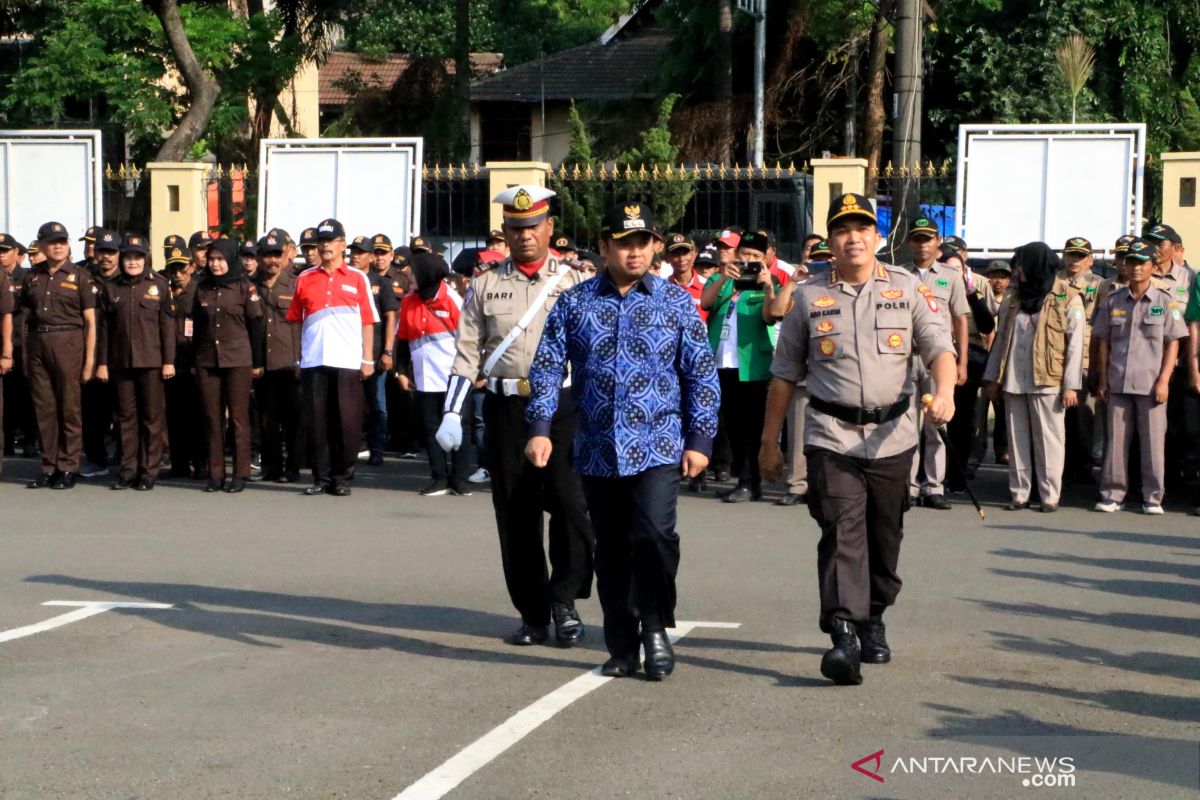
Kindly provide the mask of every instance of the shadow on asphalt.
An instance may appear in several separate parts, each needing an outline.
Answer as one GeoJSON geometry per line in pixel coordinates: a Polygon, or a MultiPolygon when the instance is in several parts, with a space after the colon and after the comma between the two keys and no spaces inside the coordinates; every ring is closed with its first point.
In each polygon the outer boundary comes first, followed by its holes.
{"type": "Polygon", "coordinates": [[[1040,617],[1066,622],[1082,622],[1125,629],[1200,637],[1200,619],[1194,618],[1124,612],[1093,612],[1072,608],[1061,608],[1035,603],[1008,603],[972,598],[957,598],[981,605],[990,610],[1003,614],[1040,617]]]}
{"type": "Polygon", "coordinates": [[[1100,665],[1114,669],[1151,675],[1156,677],[1167,675],[1180,679],[1200,681],[1200,657],[1180,654],[1142,651],[1128,654],[1115,652],[1102,648],[1079,645],[1057,637],[1046,640],[1000,631],[987,631],[995,638],[994,647],[1011,652],[1057,658],[1076,662],[1082,665],[1100,665]]]}
{"type": "MultiPolygon", "coordinates": [[[[1042,740],[1029,737],[1062,736],[1095,737],[1109,735],[1111,731],[1097,731],[1065,724],[1047,723],[1015,710],[1011,710],[998,714],[982,716],[953,713],[942,715],[938,726],[925,731],[926,736],[934,739],[963,740],[1009,738],[1006,748],[1016,753],[1036,757],[1045,757],[1042,740]],[[1022,750],[1022,741],[1031,741],[1030,749],[1022,750]]],[[[1180,769],[1178,778],[1165,773],[1153,759],[1139,759],[1132,752],[1129,758],[1107,761],[1103,766],[1091,765],[1089,771],[1100,771],[1195,790],[1194,773],[1184,778],[1180,769]]],[[[1138,741],[1168,746],[1177,752],[1195,748],[1195,740],[1140,736],[1135,736],[1138,741]]],[[[973,679],[953,678],[965,682],[973,679]]]]}
{"type": "MultiPolygon", "coordinates": [[[[275,648],[283,646],[262,639],[286,639],[354,649],[392,649],[413,654],[448,659],[578,668],[587,666],[580,661],[543,655],[554,648],[514,648],[495,650],[441,644],[406,635],[367,630],[355,626],[448,633],[498,640],[517,626],[512,616],[445,606],[393,603],[370,603],[341,599],[184,584],[93,580],[61,575],[37,575],[26,578],[27,582],[70,587],[175,605],[171,613],[147,614],[143,618],[160,625],[255,646],[275,648]]],[[[576,649],[601,651],[598,626],[592,626],[591,639],[576,649]]],[[[124,608],[118,613],[140,613],[124,608]]]]}

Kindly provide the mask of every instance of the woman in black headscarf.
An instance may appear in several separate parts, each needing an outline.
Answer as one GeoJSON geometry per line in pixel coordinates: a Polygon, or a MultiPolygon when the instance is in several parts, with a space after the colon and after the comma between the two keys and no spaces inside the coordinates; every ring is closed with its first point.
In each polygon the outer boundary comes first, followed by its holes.
{"type": "MultiPolygon", "coordinates": [[[[404,296],[399,315],[397,363],[402,371],[411,366],[419,405],[426,433],[426,451],[430,462],[431,482],[421,493],[425,496],[440,496],[448,492],[462,496],[471,494],[467,478],[472,457],[471,437],[464,437],[462,446],[448,457],[436,440],[435,435],[441,420],[450,371],[455,360],[455,332],[459,323],[462,300],[447,284],[450,271],[444,260],[433,254],[420,253],[413,257],[411,267],[417,290],[404,296]]],[[[462,415],[463,431],[471,431],[471,404],[465,403],[462,415]]]]}
{"type": "Polygon", "coordinates": [[[111,489],[152,490],[158,477],[165,427],[165,395],[163,381],[174,378],[175,338],[174,309],[168,281],[151,268],[148,245],[144,236],[129,233],[120,244],[119,273],[114,279],[97,283],[97,380],[114,384],[116,401],[114,417],[121,448],[119,475],[111,489]]]}
{"type": "Polygon", "coordinates": [[[228,239],[217,239],[209,250],[207,267],[194,295],[189,315],[195,321],[193,342],[195,369],[203,406],[208,446],[209,477],[205,492],[242,492],[250,475],[250,395],[253,376],[261,371],[264,360],[264,333],[261,301],[252,283],[244,276],[236,245],[228,239]],[[224,436],[226,411],[232,421],[234,445],[233,478],[225,482],[224,436]]]}
{"type": "Polygon", "coordinates": [[[1043,513],[1058,510],[1065,453],[1065,410],[1078,404],[1077,391],[1082,388],[1085,325],[1083,300],[1064,278],[1056,277],[1061,261],[1045,243],[1033,242],[1015,249],[1012,261],[1013,271],[1020,281],[1015,296],[1005,300],[998,311],[998,329],[984,376],[990,398],[1003,390],[1010,454],[1009,472],[1010,510],[1027,508],[1035,474],[1043,513]]]}

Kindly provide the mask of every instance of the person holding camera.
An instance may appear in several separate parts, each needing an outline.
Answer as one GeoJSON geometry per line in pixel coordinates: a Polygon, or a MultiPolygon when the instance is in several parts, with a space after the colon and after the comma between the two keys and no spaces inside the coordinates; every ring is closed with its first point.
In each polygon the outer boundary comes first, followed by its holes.
{"type": "Polygon", "coordinates": [[[747,232],[741,236],[735,260],[723,262],[720,272],[707,282],[701,297],[701,308],[709,312],[708,322],[709,340],[715,354],[722,398],[721,412],[730,441],[733,468],[738,480],[734,488],[721,496],[725,502],[734,503],[762,499],[761,478],[756,457],[763,427],[767,387],[771,377],[771,363],[775,345],[776,318],[771,309],[777,288],[766,262],[770,241],[765,233],[747,232]]]}

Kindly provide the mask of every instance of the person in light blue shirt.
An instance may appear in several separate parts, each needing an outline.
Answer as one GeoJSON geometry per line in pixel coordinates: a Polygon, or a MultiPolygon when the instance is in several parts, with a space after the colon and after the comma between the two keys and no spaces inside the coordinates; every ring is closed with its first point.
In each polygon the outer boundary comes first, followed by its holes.
{"type": "Polygon", "coordinates": [[[544,466],[551,456],[550,424],[569,362],[578,419],[573,451],[575,468],[580,473],[596,538],[595,566],[607,648],[611,656],[602,669],[604,675],[623,678],[636,672],[639,643],[645,648],[645,674],[656,681],[672,673],[675,659],[665,629],[673,626],[680,541],[675,529],[679,480],[704,474],[716,432],[720,392],[713,353],[692,297],[685,290],[650,273],[656,240],[661,241],[648,207],[630,201],[616,206],[604,219],[601,248],[606,267],[602,274],[563,293],[550,315],[530,371],[532,394],[525,414],[530,436],[525,453],[534,466],[544,466]]]}

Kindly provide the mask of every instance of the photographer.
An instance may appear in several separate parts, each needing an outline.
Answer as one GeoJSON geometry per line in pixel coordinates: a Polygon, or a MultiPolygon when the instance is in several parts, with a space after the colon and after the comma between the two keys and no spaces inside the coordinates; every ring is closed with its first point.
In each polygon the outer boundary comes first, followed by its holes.
{"type": "Polygon", "coordinates": [[[708,325],[710,344],[715,352],[723,402],[720,410],[730,439],[734,468],[738,481],[734,489],[722,495],[723,501],[733,503],[762,499],[761,482],[756,455],[764,420],[766,394],[775,342],[775,317],[771,311],[777,287],[766,265],[769,237],[758,233],[744,233],[741,238],[734,260],[722,263],[721,271],[705,284],[701,299],[701,308],[709,312],[708,325]]]}

